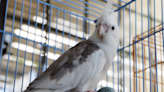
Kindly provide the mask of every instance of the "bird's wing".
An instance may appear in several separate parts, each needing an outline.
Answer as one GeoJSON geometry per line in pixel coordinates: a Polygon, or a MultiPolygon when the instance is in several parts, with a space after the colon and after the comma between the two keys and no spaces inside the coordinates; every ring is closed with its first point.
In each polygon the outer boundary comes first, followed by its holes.
{"type": "Polygon", "coordinates": [[[102,70],[103,70],[103,66],[100,70],[100,66],[102,66],[105,64],[105,56],[104,58],[103,56],[104,60],[102,60],[101,55],[104,54],[102,50],[96,45],[91,42],[92,41],[87,40],[82,42],[81,42],[74,47],[70,49],[67,51],[62,55],[54,62],[50,65],[48,69],[37,78],[29,85],[28,89],[50,89],[56,90],[65,88],[66,89],[71,89],[71,87],[76,87],[79,83],[83,83],[97,74],[102,70]],[[103,63],[99,63],[102,61],[103,63]],[[100,64],[104,64],[102,65],[100,64]],[[91,61],[93,62],[90,62],[91,61]]]}

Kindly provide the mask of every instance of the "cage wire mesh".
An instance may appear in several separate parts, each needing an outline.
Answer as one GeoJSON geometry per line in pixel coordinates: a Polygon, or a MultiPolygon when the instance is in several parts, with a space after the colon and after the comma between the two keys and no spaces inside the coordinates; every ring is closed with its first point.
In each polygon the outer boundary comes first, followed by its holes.
{"type": "MultiPolygon", "coordinates": [[[[0,7],[1,11],[0,20],[0,78],[0,92],[21,92],[38,76],[48,68],[50,64],[56,60],[59,56],[82,40],[86,40],[93,32],[95,28],[95,24],[94,21],[98,19],[100,15],[107,0],[0,0],[0,7]]],[[[102,87],[108,86],[112,88],[117,92],[164,92],[164,86],[163,55],[164,49],[163,16],[163,0],[113,0],[113,6],[112,10],[115,12],[115,16],[118,24],[120,28],[120,44],[118,47],[117,55],[114,59],[111,66],[106,75],[98,84],[95,88],[96,91],[102,87]]]]}

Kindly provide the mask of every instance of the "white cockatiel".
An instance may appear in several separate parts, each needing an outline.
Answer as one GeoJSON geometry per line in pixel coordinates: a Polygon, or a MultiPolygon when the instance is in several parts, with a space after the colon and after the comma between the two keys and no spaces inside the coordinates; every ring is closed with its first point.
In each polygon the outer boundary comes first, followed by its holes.
{"type": "Polygon", "coordinates": [[[54,62],[50,65],[48,69],[32,82],[29,86],[25,92],[82,92],[90,90],[92,90],[98,83],[106,74],[117,52],[117,48],[119,44],[119,28],[116,22],[115,17],[113,12],[111,12],[112,2],[111,0],[108,0],[107,4],[104,9],[101,15],[96,24],[96,28],[94,32],[89,38],[90,39],[81,42],[67,51],[62,55],[54,62]]]}

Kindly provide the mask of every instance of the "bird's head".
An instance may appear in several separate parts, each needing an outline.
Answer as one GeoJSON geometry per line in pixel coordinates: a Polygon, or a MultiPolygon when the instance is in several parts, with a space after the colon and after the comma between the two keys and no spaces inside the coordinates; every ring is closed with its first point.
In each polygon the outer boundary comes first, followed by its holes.
{"type": "Polygon", "coordinates": [[[102,40],[117,39],[119,36],[119,28],[116,22],[114,12],[110,13],[109,13],[106,15],[101,16],[98,20],[96,24],[96,30],[95,30],[97,33],[99,39],[102,40]]]}
{"type": "Polygon", "coordinates": [[[115,19],[115,15],[114,12],[111,11],[112,5],[112,1],[110,0],[108,0],[107,4],[104,9],[101,15],[97,21],[96,23],[96,27],[95,31],[91,37],[89,38],[91,39],[95,42],[98,43],[96,42],[101,42],[101,43],[110,45],[116,41],[118,45],[119,39],[119,28],[117,24],[115,19]]]}

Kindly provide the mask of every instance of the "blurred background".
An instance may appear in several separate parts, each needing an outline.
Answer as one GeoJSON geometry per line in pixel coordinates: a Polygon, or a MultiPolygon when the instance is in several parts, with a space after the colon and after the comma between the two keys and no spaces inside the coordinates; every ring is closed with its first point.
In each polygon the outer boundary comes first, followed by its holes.
{"type": "MultiPolygon", "coordinates": [[[[11,91],[20,92],[26,89],[29,83],[33,81],[36,77],[46,70],[52,62],[53,62],[63,53],[67,50],[75,45],[79,42],[87,39],[94,32],[95,26],[94,20],[98,19],[107,0],[8,0],[8,4],[6,0],[2,0],[0,5],[1,9],[7,4],[7,8],[6,9],[7,13],[5,25],[6,26],[0,25],[1,29],[0,34],[0,44],[3,49],[0,50],[2,52],[0,65],[0,92],[13,92],[11,91]]],[[[162,68],[163,64],[163,38],[162,34],[163,30],[162,12],[163,14],[162,5],[162,0],[113,0],[113,11],[115,11],[115,17],[118,24],[120,28],[120,44],[118,48],[118,52],[107,74],[104,79],[100,81],[95,89],[96,90],[102,87],[107,86],[114,88],[116,92],[135,92],[137,88],[139,92],[147,91],[157,92],[157,88],[159,92],[163,92],[164,83],[163,76],[164,78],[164,73],[162,68]],[[157,77],[158,79],[158,88],[157,85],[157,77]],[[135,80],[137,75],[137,81],[135,80]]],[[[5,19],[5,16],[3,14],[6,12],[1,11],[1,18],[5,19]]],[[[5,23],[2,20],[1,23],[5,23]]]]}

